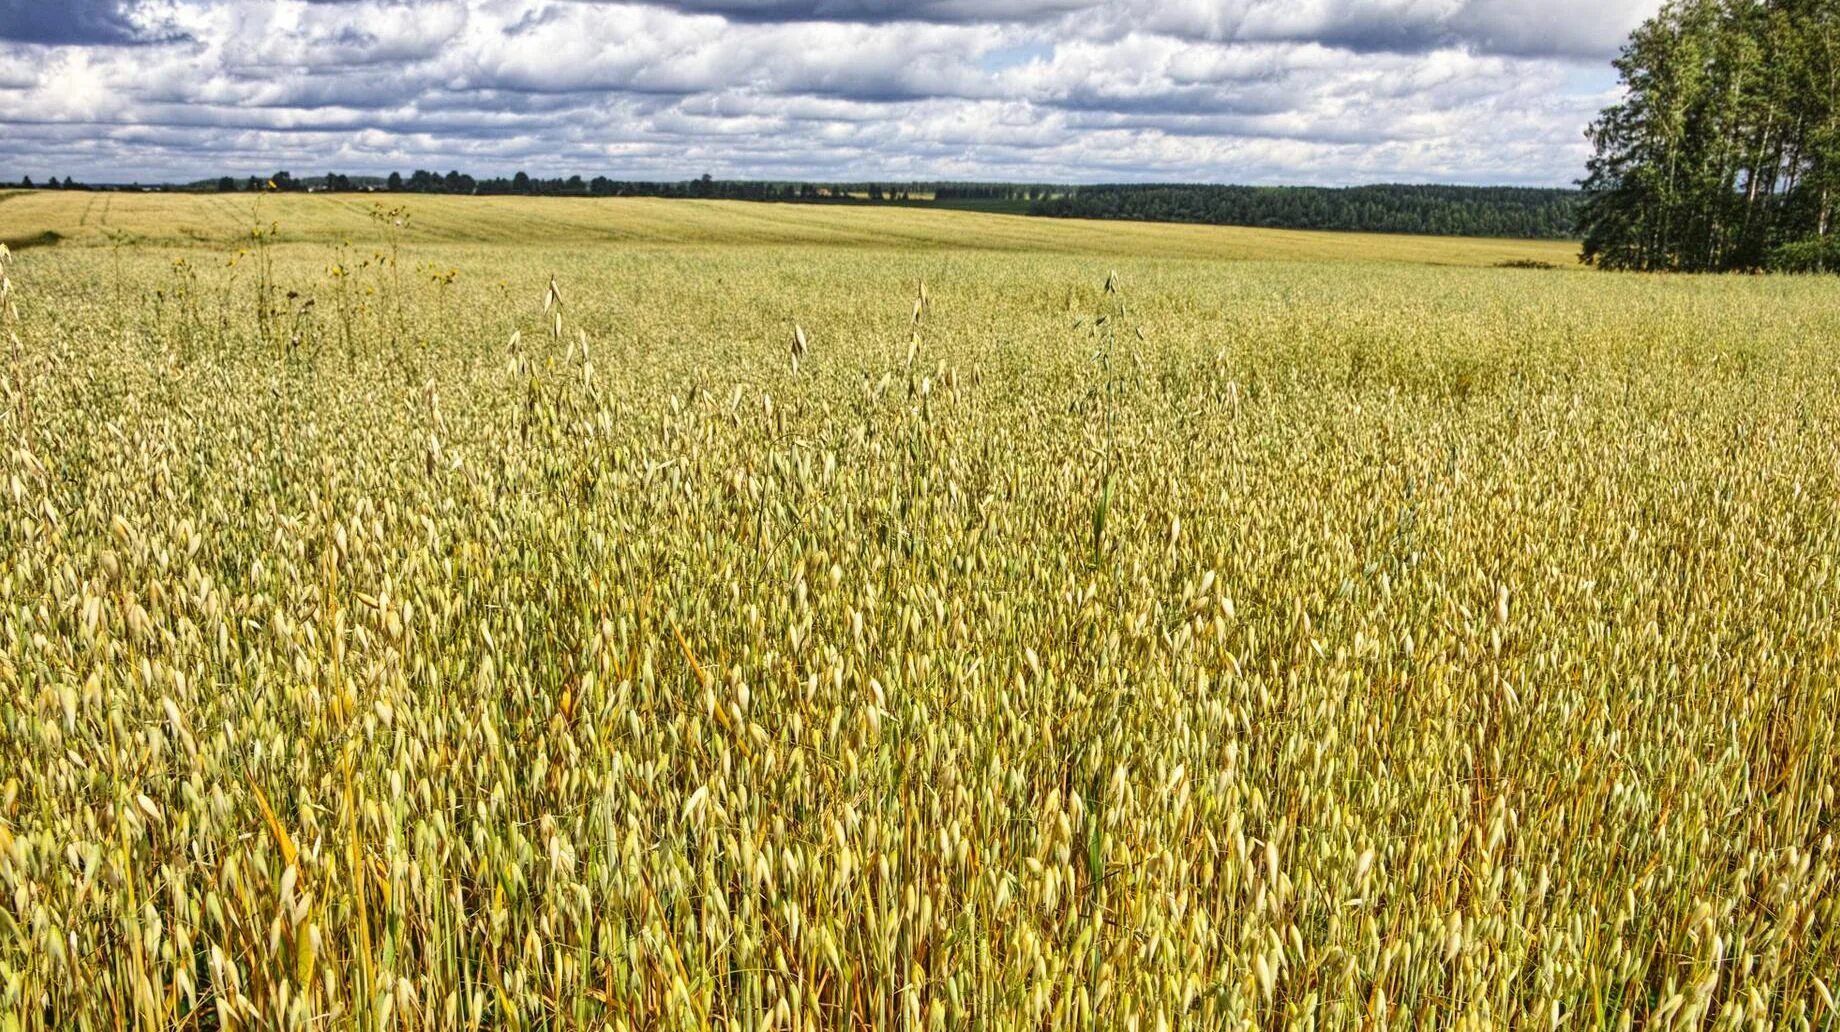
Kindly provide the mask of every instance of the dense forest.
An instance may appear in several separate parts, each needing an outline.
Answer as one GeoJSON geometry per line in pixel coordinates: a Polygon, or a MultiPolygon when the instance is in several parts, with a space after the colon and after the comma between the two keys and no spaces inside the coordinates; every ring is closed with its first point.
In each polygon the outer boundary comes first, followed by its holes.
{"type": "Polygon", "coordinates": [[[1596,151],[1588,167],[1581,221],[1585,259],[1605,268],[1696,271],[1745,270],[1840,271],[1840,249],[1831,230],[1840,191],[1840,8],[1834,0],[1673,0],[1633,34],[1616,64],[1627,92],[1624,101],[1603,111],[1589,132],[1596,151]]]}
{"type": "Polygon", "coordinates": [[[1562,239],[1573,235],[1577,221],[1577,192],[1557,189],[1404,185],[1381,185],[1341,188],[1142,184],[1080,187],[1063,196],[1035,203],[1030,213],[1052,216],[1206,223],[1265,227],[1451,235],[1562,239]]]}

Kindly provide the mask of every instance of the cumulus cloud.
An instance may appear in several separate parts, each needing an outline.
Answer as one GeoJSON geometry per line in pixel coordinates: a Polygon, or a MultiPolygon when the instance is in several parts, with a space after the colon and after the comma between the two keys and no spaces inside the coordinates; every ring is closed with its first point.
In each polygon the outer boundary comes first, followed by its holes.
{"type": "Polygon", "coordinates": [[[0,159],[0,179],[73,173],[87,180],[187,178],[274,170],[372,172],[419,167],[636,177],[984,178],[1087,181],[1129,179],[1341,183],[1390,180],[1564,184],[1580,173],[1584,124],[1608,98],[1607,56],[1659,0],[922,0],[677,0],[649,3],[600,0],[90,0],[61,4],[0,0],[0,121],[14,145],[0,159]]]}

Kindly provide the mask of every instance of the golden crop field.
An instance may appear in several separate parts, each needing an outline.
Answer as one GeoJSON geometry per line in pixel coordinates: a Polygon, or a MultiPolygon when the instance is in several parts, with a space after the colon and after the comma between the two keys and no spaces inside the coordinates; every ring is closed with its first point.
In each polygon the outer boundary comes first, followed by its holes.
{"type": "Polygon", "coordinates": [[[41,193],[0,197],[0,239],[52,242],[13,253],[0,338],[0,1028],[801,1029],[1835,1028],[1840,976],[1840,732],[1840,292],[1816,279],[1669,277],[1491,267],[1509,259],[1571,262],[1568,245],[1068,222],[920,210],[685,202],[410,198],[404,225],[351,198],[41,193]]]}
{"type": "MultiPolygon", "coordinates": [[[[548,251],[603,245],[626,247],[771,246],[1072,254],[1081,256],[1376,260],[1462,265],[1489,265],[1518,260],[1575,266],[1577,245],[1552,241],[1494,240],[1047,219],[918,208],[766,204],[708,200],[464,197],[435,195],[408,197],[412,218],[403,239],[437,248],[420,257],[440,257],[448,247],[478,246],[535,248],[548,251]]],[[[282,242],[375,246],[381,242],[372,208],[404,200],[404,195],[270,195],[254,213],[248,194],[145,194],[0,191],[0,242],[33,243],[49,232],[70,243],[146,248],[221,250],[247,236],[256,219],[277,228],[282,242]]]]}

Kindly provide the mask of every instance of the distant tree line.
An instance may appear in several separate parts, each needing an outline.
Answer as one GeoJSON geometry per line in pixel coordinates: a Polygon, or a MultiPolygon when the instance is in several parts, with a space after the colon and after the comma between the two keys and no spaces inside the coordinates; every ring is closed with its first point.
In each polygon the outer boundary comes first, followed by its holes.
{"type": "Polygon", "coordinates": [[[1578,192],[1564,189],[1406,185],[1381,185],[1340,188],[1138,184],[1077,187],[1031,206],[1030,213],[1049,216],[1219,224],[1260,227],[1447,235],[1564,239],[1572,235],[1577,223],[1578,192]]]}
{"type": "Polygon", "coordinates": [[[616,180],[603,176],[536,177],[520,171],[511,176],[478,177],[458,171],[358,176],[337,173],[299,177],[284,169],[267,176],[225,176],[170,188],[205,192],[356,192],[567,197],[660,197],[810,203],[935,205],[1049,216],[1224,224],[1262,227],[1529,238],[1567,238],[1577,227],[1580,196],[1577,191],[1527,188],[1390,185],[1337,188],[1198,185],[1123,185],[1069,186],[1064,184],[858,181],[813,182],[716,179],[707,174],[683,181],[616,180]]]}
{"type": "Polygon", "coordinates": [[[1588,166],[1581,216],[1584,260],[1612,269],[1703,271],[1749,270],[1840,271],[1840,235],[1832,232],[1840,195],[1840,4],[1832,0],[1672,0],[1635,32],[1615,64],[1627,93],[1621,102],[1604,110],[1588,132],[1596,151],[1588,166]]]}
{"type": "MultiPolygon", "coordinates": [[[[432,194],[621,197],[635,196],[780,201],[848,201],[909,202],[931,200],[942,184],[925,183],[853,182],[823,183],[755,180],[718,180],[707,174],[695,179],[680,181],[615,180],[601,175],[586,179],[582,175],[544,179],[520,171],[509,177],[478,177],[455,170],[444,173],[417,169],[407,176],[395,171],[384,177],[351,176],[335,172],[318,177],[297,178],[287,171],[241,180],[226,175],[213,182],[217,191],[338,192],[378,192],[432,194]]],[[[944,189],[964,188],[964,184],[943,184],[944,189]]],[[[195,190],[208,184],[193,184],[195,190]]]]}
{"type": "Polygon", "coordinates": [[[1049,184],[974,183],[945,184],[938,187],[934,196],[941,201],[1033,201],[1044,200],[1065,193],[1069,187],[1049,184]]]}
{"type": "Polygon", "coordinates": [[[17,185],[21,188],[28,189],[52,189],[75,190],[87,190],[92,188],[79,183],[71,177],[66,176],[61,181],[55,174],[42,184],[38,184],[29,176],[24,176],[17,185]]]}

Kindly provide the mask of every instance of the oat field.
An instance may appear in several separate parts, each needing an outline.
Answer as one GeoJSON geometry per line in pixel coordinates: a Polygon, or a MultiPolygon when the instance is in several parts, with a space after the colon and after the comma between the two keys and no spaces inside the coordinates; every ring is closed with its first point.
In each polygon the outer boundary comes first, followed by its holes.
{"type": "Polygon", "coordinates": [[[1495,265],[1571,258],[1564,245],[1040,221],[964,213],[654,201],[553,201],[335,198],[18,194],[0,197],[0,238],[10,239],[0,359],[0,1029],[1020,1029],[1835,1028],[1840,976],[1840,290],[1813,279],[1644,277],[1495,265]]]}

